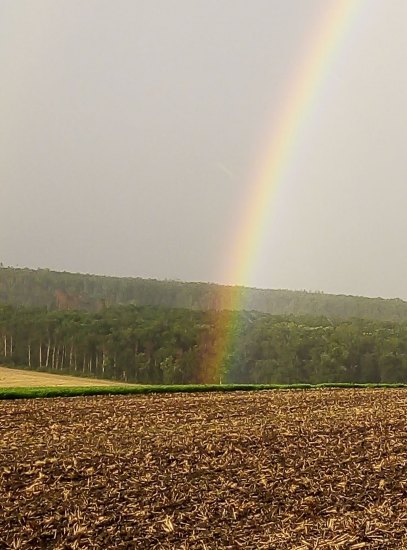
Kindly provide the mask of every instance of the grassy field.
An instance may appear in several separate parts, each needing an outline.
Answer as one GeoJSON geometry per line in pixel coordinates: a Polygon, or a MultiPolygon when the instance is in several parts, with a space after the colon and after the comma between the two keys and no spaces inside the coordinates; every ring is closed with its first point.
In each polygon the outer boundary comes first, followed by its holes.
{"type": "Polygon", "coordinates": [[[0,548],[54,548],[101,549],[107,548],[164,549],[275,549],[401,550],[407,548],[407,509],[406,493],[407,465],[406,426],[407,391],[394,389],[334,390],[321,389],[316,391],[282,391],[124,396],[105,396],[0,402],[1,431],[0,446],[0,548]]]}
{"type": "Polygon", "coordinates": [[[26,370],[22,370],[0,366],[0,388],[23,387],[73,387],[84,386],[89,387],[100,386],[125,385],[122,383],[118,383],[108,380],[100,380],[63,375],[38,372],[26,370]]]}
{"type": "Polygon", "coordinates": [[[276,389],[281,390],[317,390],[327,388],[358,388],[362,389],[385,388],[407,388],[406,384],[365,384],[329,383],[316,385],[306,384],[274,385],[233,384],[211,385],[151,385],[129,384],[114,381],[54,374],[11,368],[0,366],[0,400],[9,399],[68,397],[106,395],[134,395],[156,393],[197,393],[218,392],[255,391],[276,389]]]}
{"type": "Polygon", "coordinates": [[[265,384],[222,384],[204,385],[200,384],[178,385],[151,385],[127,384],[110,380],[104,380],[77,377],[10,368],[0,367],[0,399],[44,398],[49,397],[64,397],[110,395],[130,395],[156,393],[198,393],[273,390],[317,390],[329,388],[369,389],[378,388],[407,388],[406,384],[361,384],[339,383],[328,383],[316,385],[306,384],[291,384],[287,385],[265,384]]]}

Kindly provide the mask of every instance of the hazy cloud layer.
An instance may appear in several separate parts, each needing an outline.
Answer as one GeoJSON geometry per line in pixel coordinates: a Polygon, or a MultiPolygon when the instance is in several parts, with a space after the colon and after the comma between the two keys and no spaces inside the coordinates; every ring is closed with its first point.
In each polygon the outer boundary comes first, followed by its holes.
{"type": "MultiPolygon", "coordinates": [[[[258,153],[277,115],[287,88],[316,24],[333,0],[261,0],[86,0],[0,0],[0,202],[0,260],[7,264],[109,274],[224,282],[222,270],[236,218],[252,184],[258,153]]],[[[342,293],[407,297],[406,211],[407,64],[406,1],[361,1],[360,12],[333,62],[274,203],[261,257],[248,284],[271,288],[302,288],[342,293]]]]}

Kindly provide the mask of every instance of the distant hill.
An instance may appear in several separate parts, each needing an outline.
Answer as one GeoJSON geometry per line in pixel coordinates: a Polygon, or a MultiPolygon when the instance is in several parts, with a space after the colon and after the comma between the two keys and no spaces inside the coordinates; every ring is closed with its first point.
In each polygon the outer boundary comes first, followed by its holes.
{"type": "Polygon", "coordinates": [[[153,279],[113,277],[63,272],[56,272],[45,269],[36,270],[2,267],[0,271],[0,303],[15,305],[36,306],[64,310],[74,309],[96,311],[110,306],[128,304],[207,310],[235,309],[237,302],[240,308],[274,314],[310,315],[341,319],[356,317],[385,321],[407,321],[407,302],[397,299],[371,298],[285,290],[272,290],[225,286],[208,283],[182,282],[167,280],[162,281],[153,279]]]}

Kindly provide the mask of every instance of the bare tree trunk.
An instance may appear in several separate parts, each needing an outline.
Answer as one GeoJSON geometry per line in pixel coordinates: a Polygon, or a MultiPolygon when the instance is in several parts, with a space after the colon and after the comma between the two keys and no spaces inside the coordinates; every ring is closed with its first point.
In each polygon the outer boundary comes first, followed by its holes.
{"type": "Polygon", "coordinates": [[[49,365],[50,349],[50,342],[49,340],[47,346],[46,359],[46,363],[45,365],[47,369],[49,365]]]}
{"type": "Polygon", "coordinates": [[[31,343],[29,343],[28,346],[28,365],[30,369],[31,367],[31,343]]]}
{"type": "Polygon", "coordinates": [[[106,360],[106,356],[104,350],[102,350],[102,372],[103,376],[105,372],[106,360]]]}

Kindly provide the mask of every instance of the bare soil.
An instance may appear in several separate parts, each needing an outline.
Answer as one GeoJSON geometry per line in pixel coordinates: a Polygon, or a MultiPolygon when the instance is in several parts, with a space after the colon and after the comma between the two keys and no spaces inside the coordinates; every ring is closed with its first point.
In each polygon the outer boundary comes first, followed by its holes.
{"type": "Polygon", "coordinates": [[[353,550],[366,549],[407,549],[407,390],[347,390],[249,392],[225,394],[187,394],[43,399],[0,402],[0,549],[59,549],[265,549],[288,550],[325,549],[353,550]]]}
{"type": "Polygon", "coordinates": [[[63,386],[67,387],[90,386],[100,386],[127,385],[127,384],[113,381],[63,375],[10,368],[0,366],[0,388],[11,387],[58,387],[63,386]]]}

